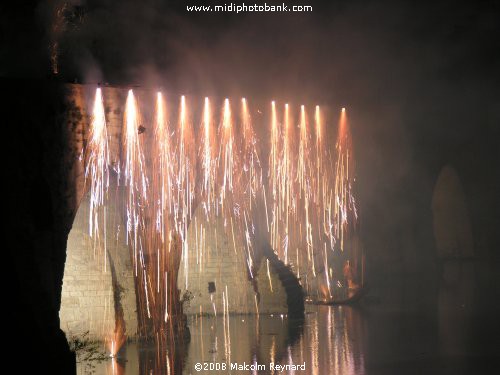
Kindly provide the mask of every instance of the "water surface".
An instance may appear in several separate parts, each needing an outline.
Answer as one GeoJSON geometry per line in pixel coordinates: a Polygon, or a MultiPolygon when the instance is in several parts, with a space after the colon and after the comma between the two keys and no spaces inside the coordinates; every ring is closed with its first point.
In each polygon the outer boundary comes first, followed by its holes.
{"type": "MultiPolygon", "coordinates": [[[[129,375],[172,374],[237,374],[241,373],[317,375],[326,374],[364,375],[381,374],[460,374],[495,373],[498,366],[497,356],[500,351],[497,340],[485,330],[496,323],[477,316],[450,312],[444,315],[438,311],[434,313],[406,313],[390,311],[376,312],[348,306],[308,306],[305,321],[292,321],[281,315],[263,315],[257,316],[241,315],[209,317],[189,317],[191,339],[183,345],[172,345],[159,349],[153,344],[131,342],[126,344],[120,354],[120,358],[96,364],[93,374],[125,374],[129,375]],[[282,371],[276,366],[301,365],[295,368],[289,366],[282,371]],[[197,372],[198,365],[203,369],[197,372]]],[[[86,374],[84,367],[80,366],[79,373],[86,374]]]]}

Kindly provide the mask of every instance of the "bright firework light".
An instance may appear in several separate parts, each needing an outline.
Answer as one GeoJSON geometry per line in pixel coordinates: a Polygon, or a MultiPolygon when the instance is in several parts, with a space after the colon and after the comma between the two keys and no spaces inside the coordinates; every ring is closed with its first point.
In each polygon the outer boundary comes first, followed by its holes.
{"type": "MultiPolygon", "coordinates": [[[[271,247],[282,261],[293,268],[297,275],[301,275],[311,293],[332,295],[331,288],[337,275],[330,275],[330,253],[343,252],[350,236],[356,227],[357,214],[353,191],[354,169],[351,136],[348,127],[345,109],[341,110],[335,153],[328,152],[326,146],[329,135],[319,106],[315,107],[313,124],[309,124],[306,107],[301,105],[296,126],[291,106],[285,103],[282,117],[278,115],[276,102],[271,102],[270,141],[267,167],[260,164],[262,152],[253,127],[248,100],[242,99],[239,115],[233,113],[229,99],[224,99],[218,129],[212,110],[213,106],[209,98],[204,99],[198,138],[194,138],[186,97],[181,96],[177,120],[174,111],[168,110],[162,93],[157,93],[151,133],[141,131],[142,121],[137,100],[130,89],[127,97],[124,120],[122,166],[124,182],[127,188],[126,202],[127,242],[130,248],[136,282],[141,334],[165,341],[168,333],[182,329],[179,317],[182,313],[177,288],[177,271],[182,257],[185,276],[184,287],[188,288],[188,256],[195,256],[200,273],[209,254],[206,241],[208,231],[216,231],[216,225],[210,225],[215,220],[222,220],[235,251],[243,252],[249,278],[254,279],[256,258],[262,255],[255,247],[256,237],[264,235],[255,229],[262,226],[256,220],[265,212],[271,247]],[[194,225],[195,243],[188,247],[187,234],[190,225],[194,225]],[[193,214],[198,205],[204,211],[203,220],[193,214]],[[243,238],[244,246],[236,247],[236,237],[243,238]],[[147,144],[152,152],[145,156],[144,151],[147,144]]],[[[99,208],[105,206],[105,196],[109,182],[109,155],[101,90],[96,93],[85,176],[91,181],[91,233],[94,237],[101,236],[105,226],[99,223],[99,208]]],[[[225,289],[223,313],[227,315],[231,301],[225,289]]]]}
{"type": "Polygon", "coordinates": [[[229,99],[225,98],[222,117],[222,127],[220,131],[222,142],[221,146],[222,162],[222,180],[220,194],[220,201],[222,210],[224,210],[224,204],[227,195],[233,192],[233,183],[235,159],[234,154],[234,147],[233,124],[229,99]]]}
{"type": "Polygon", "coordinates": [[[203,116],[203,129],[202,150],[201,154],[202,158],[202,168],[203,182],[201,190],[201,194],[204,198],[203,203],[207,218],[207,222],[209,219],[209,214],[216,208],[216,170],[214,150],[213,125],[212,115],[210,107],[210,102],[207,96],[204,101],[203,116]]]}
{"type": "MultiPolygon", "coordinates": [[[[107,219],[106,206],[109,202],[108,192],[110,176],[109,172],[110,158],[107,129],[102,93],[101,88],[97,88],[95,95],[90,127],[89,142],[86,149],[85,183],[89,188],[90,193],[89,222],[89,234],[92,240],[94,251],[94,256],[99,255],[98,259],[103,259],[104,266],[103,271],[107,273],[107,224],[107,219]]],[[[115,327],[111,333],[108,327],[103,327],[105,334],[105,343],[112,357],[116,355],[119,349],[125,340],[123,322],[119,314],[115,314],[115,327]]],[[[111,313],[106,310],[105,315],[111,313]]]]}
{"type": "Polygon", "coordinates": [[[147,243],[146,231],[150,228],[146,227],[146,217],[149,204],[148,200],[149,184],[146,168],[146,161],[143,152],[143,136],[139,137],[139,129],[141,122],[138,105],[133,90],[129,90],[125,107],[124,128],[124,178],[127,191],[126,215],[127,219],[127,240],[130,247],[136,280],[137,298],[140,308],[138,312],[138,317],[142,330],[142,334],[146,334],[146,323],[151,317],[151,308],[150,303],[151,297],[151,281],[148,269],[151,265],[149,261],[150,243],[147,243]]]}
{"type": "Polygon", "coordinates": [[[90,186],[89,235],[93,239],[94,255],[98,253],[103,256],[104,266],[104,270],[106,270],[107,247],[106,244],[106,207],[109,184],[109,166],[110,160],[107,129],[101,88],[97,88],[95,96],[90,128],[89,142],[86,152],[85,183],[90,186]]]}
{"type": "Polygon", "coordinates": [[[346,237],[346,233],[349,229],[349,225],[354,226],[357,221],[357,213],[356,204],[353,192],[354,178],[354,163],[352,143],[352,139],[349,127],[345,108],[342,108],[339,122],[338,133],[338,137],[336,147],[335,182],[334,194],[335,198],[334,221],[335,235],[340,241],[340,249],[344,251],[344,241],[346,237]]]}

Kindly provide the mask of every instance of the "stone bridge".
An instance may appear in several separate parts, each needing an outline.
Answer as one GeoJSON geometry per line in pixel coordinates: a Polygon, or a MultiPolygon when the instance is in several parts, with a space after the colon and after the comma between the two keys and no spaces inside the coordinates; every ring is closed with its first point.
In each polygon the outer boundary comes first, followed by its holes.
{"type": "MultiPolygon", "coordinates": [[[[80,335],[88,331],[91,337],[102,339],[113,329],[118,314],[125,320],[127,336],[132,337],[137,333],[137,306],[133,273],[129,250],[125,240],[123,201],[124,187],[116,185],[116,179],[112,178],[110,193],[116,197],[108,208],[108,225],[106,229],[107,255],[95,254],[88,231],[88,219],[89,195],[85,188],[83,165],[80,157],[87,141],[96,85],[66,85],[69,106],[66,112],[68,145],[67,162],[71,182],[68,195],[74,217],[67,244],[67,258],[64,273],[60,313],[61,327],[68,335],[80,335]]],[[[209,225],[215,230],[207,231],[205,259],[200,263],[195,254],[189,253],[188,259],[182,259],[178,275],[178,286],[181,295],[190,296],[184,307],[187,314],[214,314],[223,311],[223,293],[229,296],[229,312],[242,314],[267,313],[288,313],[292,316],[302,316],[304,308],[302,288],[292,269],[284,265],[269,248],[264,251],[255,279],[250,281],[243,249],[244,245],[243,233],[235,233],[234,237],[229,235],[222,220],[217,220],[209,225]]],[[[437,258],[444,259],[451,257],[470,257],[474,255],[471,227],[468,216],[463,190],[455,170],[448,166],[440,172],[432,201],[437,258]]],[[[102,87],[112,165],[118,165],[122,151],[122,136],[124,109],[128,90],[124,88],[102,87]]],[[[153,108],[154,92],[135,88],[134,93],[146,118],[153,108]]],[[[195,211],[188,233],[188,248],[197,247],[197,229],[194,223],[202,224],[205,219],[201,207],[195,211]]],[[[150,130],[146,124],[146,133],[150,130]]]]}
{"type": "MultiPolygon", "coordinates": [[[[383,307],[387,309],[397,305],[406,311],[421,309],[436,310],[439,269],[436,265],[441,257],[445,279],[452,276],[456,291],[467,282],[468,272],[454,272],[453,268],[461,268],[451,258],[470,257],[468,234],[464,231],[461,236],[442,234],[439,241],[434,241],[433,214],[446,219],[464,211],[449,201],[438,204],[447,189],[438,190],[433,198],[433,191],[443,166],[451,162],[456,172],[443,174],[442,183],[456,185],[456,175],[463,186],[463,195],[455,189],[454,197],[465,196],[472,233],[477,285],[475,298],[490,306],[497,296],[492,290],[498,278],[498,224],[484,212],[498,211],[498,177],[493,173],[498,167],[490,157],[496,147],[497,131],[490,125],[498,119],[498,112],[490,112],[490,119],[479,111],[471,126],[459,134],[452,136],[454,129],[449,126],[429,140],[429,128],[441,125],[435,121],[415,120],[414,135],[407,146],[424,156],[409,160],[407,164],[391,160],[391,152],[386,153],[375,147],[359,163],[365,191],[359,196],[363,204],[364,238],[376,251],[367,251],[367,277],[372,285],[377,286],[383,307]],[[401,177],[392,167],[402,166],[408,169],[401,177]],[[457,238],[465,238],[464,242],[457,246],[457,238]],[[480,169],[474,168],[478,163],[488,167],[480,169]],[[378,155],[377,160],[370,160],[370,155],[378,155]]],[[[66,259],[71,260],[71,249],[67,248],[69,234],[79,207],[84,207],[83,169],[78,159],[88,130],[88,115],[95,87],[63,84],[47,79],[16,79],[1,79],[6,96],[3,100],[4,136],[9,153],[5,164],[5,181],[13,184],[13,198],[4,200],[8,214],[7,230],[14,243],[6,248],[8,266],[15,270],[7,296],[11,307],[7,311],[13,332],[11,346],[18,350],[19,360],[26,361],[26,342],[36,342],[40,350],[30,351],[30,359],[38,368],[52,369],[51,373],[74,373],[75,359],[60,328],[67,329],[70,319],[59,319],[62,285],[66,259]]],[[[104,88],[104,97],[108,111],[108,128],[114,155],[119,155],[122,120],[121,107],[125,100],[125,91],[104,88]],[[114,96],[120,107],[111,105],[114,96]]],[[[365,108],[369,119],[380,116],[388,121],[396,121],[375,108],[365,108]]],[[[372,146],[381,144],[386,133],[372,132],[372,146]]],[[[451,232],[467,228],[462,217],[454,227],[451,232]]],[[[476,102],[477,107],[493,109],[491,103],[476,102]]],[[[103,291],[107,293],[114,280],[111,274],[103,291]]],[[[438,222],[434,230],[441,233],[446,224],[438,222]]],[[[106,294],[100,300],[109,300],[111,294],[106,294]]],[[[84,225],[80,233],[86,233],[84,225]]]]}
{"type": "MultiPolygon", "coordinates": [[[[137,333],[138,325],[134,275],[129,248],[126,243],[124,201],[124,187],[117,184],[116,176],[112,175],[109,193],[112,198],[107,208],[107,219],[105,237],[107,246],[106,253],[95,249],[94,241],[89,234],[89,211],[90,197],[85,185],[83,165],[80,157],[87,141],[96,85],[75,85],[67,85],[69,105],[68,114],[68,171],[72,179],[72,184],[70,199],[74,216],[72,227],[68,237],[66,263],[64,270],[60,315],[60,326],[68,336],[81,335],[87,332],[92,339],[105,339],[113,330],[119,317],[124,320],[127,337],[134,337],[137,333]]],[[[291,270],[270,252],[263,258],[253,281],[249,279],[244,251],[244,233],[235,233],[234,238],[228,235],[224,222],[220,219],[210,225],[214,230],[207,231],[205,260],[199,264],[194,254],[190,253],[187,260],[181,260],[178,279],[178,287],[182,295],[190,295],[190,301],[185,304],[185,313],[190,314],[215,314],[223,311],[223,294],[228,295],[228,312],[237,314],[288,313],[294,317],[303,317],[304,304],[301,286],[291,270]]],[[[128,89],[103,87],[102,91],[106,115],[111,164],[118,165],[122,150],[122,136],[124,109],[128,89]]],[[[195,211],[188,232],[188,246],[194,249],[197,236],[194,223],[201,223],[205,220],[201,208],[195,211]]],[[[138,89],[133,91],[144,111],[155,103],[153,92],[138,89]]],[[[146,132],[151,131],[146,124],[146,132]]]]}

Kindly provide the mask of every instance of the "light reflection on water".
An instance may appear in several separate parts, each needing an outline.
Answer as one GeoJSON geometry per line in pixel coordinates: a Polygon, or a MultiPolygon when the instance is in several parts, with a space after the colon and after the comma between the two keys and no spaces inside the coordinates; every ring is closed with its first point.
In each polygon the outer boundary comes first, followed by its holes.
{"type": "Polygon", "coordinates": [[[158,351],[156,347],[150,344],[128,343],[122,352],[120,359],[106,362],[96,366],[94,374],[125,374],[129,375],[170,374],[207,374],[211,373],[224,374],[234,374],[242,372],[228,369],[231,363],[264,365],[257,371],[242,371],[244,373],[267,374],[280,373],[270,369],[270,363],[276,363],[282,365],[301,365],[305,363],[305,370],[284,370],[281,374],[315,375],[320,374],[365,374],[364,349],[366,334],[365,322],[359,310],[344,306],[310,306],[303,322],[290,321],[278,315],[262,315],[258,316],[238,315],[228,317],[230,323],[225,325],[223,316],[211,317],[190,317],[189,324],[191,339],[184,348],[180,345],[158,351]],[[197,362],[207,367],[212,363],[226,363],[226,370],[214,371],[195,371],[197,362]]]}

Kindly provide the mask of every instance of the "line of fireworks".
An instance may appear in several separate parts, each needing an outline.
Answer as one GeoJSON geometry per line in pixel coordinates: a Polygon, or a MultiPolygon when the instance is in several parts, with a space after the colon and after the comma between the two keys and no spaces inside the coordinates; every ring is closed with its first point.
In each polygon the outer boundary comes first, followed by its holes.
{"type": "Polygon", "coordinates": [[[269,181],[268,192],[271,202],[265,202],[270,208],[271,243],[278,256],[287,264],[294,266],[297,274],[303,273],[316,277],[317,270],[324,272],[325,282],[328,292],[325,297],[331,297],[329,256],[326,250],[344,250],[346,236],[351,236],[356,226],[357,212],[353,191],[354,180],[352,142],[345,109],[342,109],[338,130],[335,155],[325,151],[325,129],[319,106],[315,106],[314,127],[308,125],[305,107],[301,106],[298,124],[298,138],[292,131],[289,109],[286,103],[283,118],[283,125],[280,126],[273,101],[271,120],[271,143],[269,157],[269,181]],[[289,248],[298,248],[296,260],[290,263],[289,248]],[[313,131],[315,136],[315,142],[311,142],[313,131]]]}
{"type": "MultiPolygon", "coordinates": [[[[149,139],[145,137],[138,104],[133,92],[129,90],[126,103],[123,136],[123,181],[127,189],[126,207],[127,239],[133,261],[139,305],[139,320],[144,334],[175,329],[174,317],[178,314],[177,270],[182,257],[187,290],[189,252],[194,250],[201,272],[205,258],[207,232],[217,228],[209,223],[221,217],[237,252],[235,233],[242,233],[245,245],[237,251],[244,251],[249,278],[254,278],[256,261],[255,238],[266,235],[255,222],[264,214],[272,247],[281,260],[296,267],[296,273],[315,276],[318,268],[322,268],[330,291],[328,251],[343,250],[346,233],[356,222],[357,214],[353,191],[353,168],[352,143],[344,109],[341,114],[335,153],[327,153],[325,127],[319,106],[315,107],[314,126],[309,126],[305,107],[301,106],[298,124],[294,125],[289,106],[285,104],[281,123],[275,101],[271,103],[271,131],[267,174],[261,162],[259,143],[254,130],[247,100],[242,98],[240,116],[233,116],[229,99],[224,100],[220,123],[216,130],[210,100],[205,97],[202,114],[200,137],[195,138],[186,98],[182,95],[177,122],[169,123],[175,111],[169,110],[161,93],[157,94],[152,126],[154,131],[149,139]],[[199,206],[204,210],[205,223],[196,223],[196,239],[194,249],[188,247],[187,234],[195,209],[199,206]],[[145,155],[146,144],[152,152],[145,155]],[[290,249],[296,250],[296,254],[290,255],[290,249]]],[[[109,153],[102,93],[97,88],[86,160],[86,177],[90,180],[91,202],[89,231],[93,238],[102,237],[101,208],[105,208],[109,177],[109,153]]],[[[225,312],[229,310],[226,291],[225,312]]]]}
{"type": "MultiPolygon", "coordinates": [[[[105,116],[102,93],[100,88],[97,88],[95,97],[89,137],[89,144],[87,150],[85,172],[85,179],[90,191],[89,224],[89,234],[94,240],[94,253],[99,252],[105,254],[106,250],[106,238],[105,234],[106,226],[106,213],[105,206],[107,198],[109,185],[109,169],[110,159],[107,130],[105,116]]],[[[103,256],[104,264],[106,264],[106,256],[103,256]]]]}

